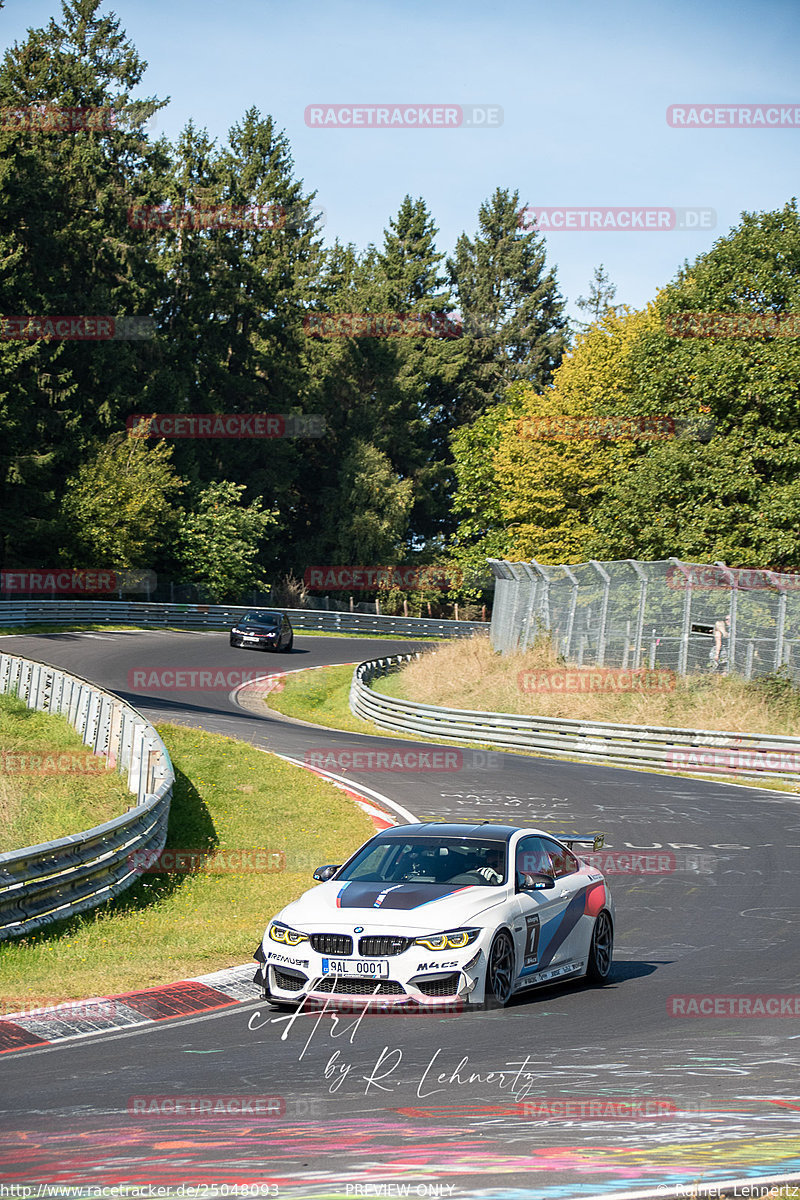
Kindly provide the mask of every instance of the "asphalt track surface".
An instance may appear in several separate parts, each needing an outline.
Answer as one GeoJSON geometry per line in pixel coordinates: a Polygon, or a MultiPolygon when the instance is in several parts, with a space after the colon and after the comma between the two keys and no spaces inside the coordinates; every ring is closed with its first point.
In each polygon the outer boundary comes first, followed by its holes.
{"type": "MultiPolygon", "coordinates": [[[[0,1062],[0,1181],[196,1186],[191,1196],[236,1195],[232,1185],[262,1185],[250,1194],[289,1196],[402,1195],[476,1196],[528,1200],[622,1193],[718,1180],[800,1173],[800,1024],[796,1017],[671,1017],[667,1000],[674,995],[796,995],[800,990],[798,919],[799,798],[750,788],[505,754],[486,760],[465,749],[462,770],[423,773],[351,772],[352,781],[377,789],[420,816],[491,819],[563,832],[604,830],[609,849],[673,853],[675,870],[610,877],[617,908],[615,967],[611,984],[599,990],[576,984],[534,991],[502,1011],[438,1017],[286,1017],[255,1001],[222,1011],[5,1055],[0,1062]],[[127,1116],[129,1096],[172,1095],[281,1095],[287,1106],[283,1118],[193,1120],[127,1116]],[[585,1109],[554,1110],[554,1101],[630,1100],[671,1102],[673,1116],[592,1118],[585,1109]]],[[[274,657],[231,649],[225,634],[123,632],[0,638],[0,647],[73,670],[124,697],[152,718],[194,725],[302,759],[306,748],[409,747],[414,743],[325,731],[237,708],[225,692],[138,692],[127,683],[132,668],[264,666],[264,672],[363,659],[408,648],[403,641],[297,638],[294,653],[274,657]]]]}

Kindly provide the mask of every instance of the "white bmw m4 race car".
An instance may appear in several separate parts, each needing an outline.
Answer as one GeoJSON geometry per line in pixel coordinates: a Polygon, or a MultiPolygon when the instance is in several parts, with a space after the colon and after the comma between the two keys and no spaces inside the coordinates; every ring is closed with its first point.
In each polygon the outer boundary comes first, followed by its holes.
{"type": "Polygon", "coordinates": [[[318,868],[313,877],[321,883],[284,908],[269,923],[255,957],[259,963],[255,978],[265,998],[279,1005],[361,1003],[379,1004],[382,1009],[446,1009],[505,1005],[514,994],[540,984],[581,976],[601,985],[610,975],[613,948],[614,904],[603,875],[572,853],[577,844],[599,849],[603,836],[559,840],[542,831],[495,824],[427,823],[392,827],[374,836],[345,863],[318,868]]]}

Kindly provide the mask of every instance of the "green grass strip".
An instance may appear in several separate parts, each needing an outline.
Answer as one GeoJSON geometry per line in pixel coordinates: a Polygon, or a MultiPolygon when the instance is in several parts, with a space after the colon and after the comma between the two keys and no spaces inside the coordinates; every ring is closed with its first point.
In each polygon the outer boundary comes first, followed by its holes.
{"type": "Polygon", "coordinates": [[[133,798],[123,777],[114,769],[107,769],[104,758],[94,755],[64,717],[31,710],[17,697],[2,695],[0,703],[0,853],[71,835],[119,816],[129,808],[133,798]]]}
{"type": "Polygon", "coordinates": [[[177,776],[172,802],[167,847],[218,852],[217,863],[193,873],[147,874],[115,900],[90,913],[57,923],[25,938],[0,942],[0,992],[4,1012],[75,998],[107,995],[167,983],[249,961],[272,914],[313,885],[311,876],[314,866],[341,861],[375,832],[369,818],[340,791],[311,773],[238,740],[181,726],[165,725],[157,727],[170,752],[177,776]],[[223,852],[260,849],[270,851],[269,864],[275,866],[285,854],[285,870],[233,873],[234,857],[223,852]]]}

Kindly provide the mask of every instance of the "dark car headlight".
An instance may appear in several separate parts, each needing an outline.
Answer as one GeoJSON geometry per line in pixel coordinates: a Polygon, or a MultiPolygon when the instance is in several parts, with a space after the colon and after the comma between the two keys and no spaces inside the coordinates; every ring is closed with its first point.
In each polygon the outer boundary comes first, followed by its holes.
{"type": "Polygon", "coordinates": [[[474,928],[463,928],[430,935],[424,935],[415,939],[414,944],[423,946],[433,951],[465,948],[476,940],[482,930],[474,928]]]}
{"type": "Polygon", "coordinates": [[[269,938],[283,945],[295,946],[304,941],[309,940],[308,935],[292,928],[280,922],[274,922],[269,926],[268,933],[269,938]]]}

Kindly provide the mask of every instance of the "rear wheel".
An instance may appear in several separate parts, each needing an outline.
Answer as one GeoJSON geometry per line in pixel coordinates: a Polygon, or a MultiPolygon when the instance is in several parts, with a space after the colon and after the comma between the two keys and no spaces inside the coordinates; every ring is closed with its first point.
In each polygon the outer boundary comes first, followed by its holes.
{"type": "Polygon", "coordinates": [[[607,982],[611,972],[613,953],[613,929],[610,916],[607,911],[603,910],[597,916],[593,931],[586,974],[586,978],[590,983],[601,984],[607,982]]]}
{"type": "Polygon", "coordinates": [[[505,1006],[511,997],[514,977],[514,947],[508,931],[502,930],[496,934],[489,951],[486,974],[485,999],[485,1006],[489,1008],[500,1008],[505,1006]]]}

